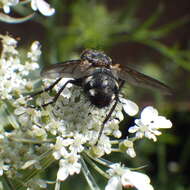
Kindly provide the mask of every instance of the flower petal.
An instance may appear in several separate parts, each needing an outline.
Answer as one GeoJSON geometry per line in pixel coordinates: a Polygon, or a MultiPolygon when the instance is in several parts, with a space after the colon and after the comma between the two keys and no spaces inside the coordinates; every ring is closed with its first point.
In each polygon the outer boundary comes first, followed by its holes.
{"type": "Polygon", "coordinates": [[[136,155],[134,148],[128,148],[126,152],[129,156],[133,158],[137,156],[136,155]]]}
{"type": "Polygon", "coordinates": [[[154,123],[154,127],[158,129],[159,128],[171,128],[172,126],[172,122],[164,117],[165,116],[159,116],[155,119],[154,123]]]}
{"type": "Polygon", "coordinates": [[[32,0],[31,3],[31,8],[35,11],[37,11],[37,2],[36,4],[37,1],[36,0],[32,0]]]}
{"type": "Polygon", "coordinates": [[[122,186],[120,177],[118,176],[114,176],[110,178],[107,185],[106,184],[105,190],[122,190],[122,186]]]}
{"type": "Polygon", "coordinates": [[[60,167],[57,173],[57,179],[61,181],[64,181],[69,175],[69,174],[68,170],[62,167],[60,167]]]}
{"type": "Polygon", "coordinates": [[[50,16],[54,14],[55,13],[55,9],[50,7],[50,5],[46,2],[43,0],[37,0],[36,3],[37,6],[39,11],[44,15],[46,16],[50,16]]]}
{"type": "Polygon", "coordinates": [[[141,113],[141,120],[143,124],[147,125],[148,124],[155,119],[158,115],[158,111],[152,107],[150,106],[146,107],[145,107],[141,113]]]}
{"type": "Polygon", "coordinates": [[[131,126],[128,130],[129,133],[134,133],[138,131],[139,129],[139,127],[135,125],[133,126],[131,126]]]}
{"type": "Polygon", "coordinates": [[[150,178],[146,175],[142,173],[136,172],[134,172],[129,170],[127,171],[126,171],[124,175],[122,177],[121,182],[122,180],[122,185],[128,185],[130,184],[134,186],[139,190],[153,190],[153,188],[150,184],[150,178]]]}
{"type": "Polygon", "coordinates": [[[120,98],[121,103],[122,101],[124,111],[129,115],[132,116],[136,115],[138,113],[139,109],[136,103],[133,102],[129,100],[122,98],[120,98]]]}

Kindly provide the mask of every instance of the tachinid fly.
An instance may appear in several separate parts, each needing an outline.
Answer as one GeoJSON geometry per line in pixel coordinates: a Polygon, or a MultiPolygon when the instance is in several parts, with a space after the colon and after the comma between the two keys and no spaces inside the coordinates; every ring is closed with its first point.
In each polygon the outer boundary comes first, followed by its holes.
{"type": "Polygon", "coordinates": [[[123,66],[119,64],[114,64],[109,56],[104,53],[100,51],[94,50],[85,50],[81,55],[80,59],[76,60],[72,60],[59,63],[52,65],[44,69],[41,73],[42,77],[48,78],[57,79],[54,83],[44,90],[35,93],[30,97],[33,97],[39,94],[50,90],[63,78],[74,78],[66,82],[58,92],[51,102],[41,105],[44,107],[55,102],[59,96],[66,86],[70,83],[77,85],[84,89],[84,92],[87,96],[92,104],[98,108],[102,108],[110,105],[110,103],[114,101],[113,105],[106,117],[103,123],[98,139],[99,139],[103,130],[103,126],[109,119],[117,104],[119,100],[119,93],[125,82],[143,87],[153,88],[158,89],[162,92],[166,94],[171,94],[170,88],[157,80],[143,74],[132,69],[127,66],[123,66]]]}

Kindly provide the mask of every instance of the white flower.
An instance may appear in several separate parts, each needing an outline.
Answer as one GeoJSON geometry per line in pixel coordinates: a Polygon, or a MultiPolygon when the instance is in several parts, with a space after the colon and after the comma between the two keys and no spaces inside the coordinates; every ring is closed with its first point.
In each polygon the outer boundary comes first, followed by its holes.
{"type": "Polygon", "coordinates": [[[136,155],[134,148],[134,145],[132,141],[126,139],[126,140],[123,141],[123,143],[125,146],[126,147],[127,147],[126,153],[131,157],[134,158],[136,155]]]}
{"type": "Polygon", "coordinates": [[[82,144],[86,142],[86,138],[81,134],[77,133],[74,135],[74,137],[73,141],[69,148],[72,152],[77,152],[75,153],[79,152],[82,152],[84,148],[82,145],[82,144]]]}
{"type": "Polygon", "coordinates": [[[126,170],[124,174],[122,176],[121,180],[124,187],[132,186],[136,187],[139,190],[153,190],[152,184],[151,186],[150,183],[150,178],[146,175],[145,174],[133,171],[130,171],[129,169],[127,170],[126,170]]]}
{"type": "Polygon", "coordinates": [[[126,139],[122,141],[121,141],[119,145],[119,149],[123,152],[126,152],[130,157],[134,158],[136,155],[134,148],[134,146],[133,141],[129,140],[130,139],[126,139]]]}
{"type": "Polygon", "coordinates": [[[31,6],[34,11],[39,10],[43,15],[47,16],[51,16],[55,13],[55,9],[50,7],[50,6],[46,1],[42,0],[32,0],[31,2],[31,6]]]}
{"type": "Polygon", "coordinates": [[[68,154],[68,153],[65,147],[66,147],[73,143],[73,139],[68,138],[66,139],[61,138],[63,137],[58,136],[56,140],[56,143],[53,148],[54,148],[54,150],[53,155],[56,160],[60,159],[62,157],[69,157],[67,156],[68,154]]]}
{"type": "Polygon", "coordinates": [[[63,181],[70,175],[72,175],[76,173],[77,174],[79,174],[81,169],[81,165],[78,161],[79,157],[79,155],[73,154],[68,154],[67,157],[67,159],[62,159],[59,161],[59,165],[60,165],[59,169],[57,173],[57,179],[61,181],[63,181]]]}
{"type": "Polygon", "coordinates": [[[98,143],[98,147],[103,151],[101,152],[105,152],[106,154],[110,154],[111,152],[111,145],[109,137],[105,136],[107,135],[102,134],[101,138],[98,143]]]}
{"type": "Polygon", "coordinates": [[[19,2],[19,0],[4,0],[0,2],[3,4],[3,11],[8,14],[9,12],[10,14],[10,7],[13,6],[17,5],[19,2]]]}
{"type": "MultiPolygon", "coordinates": [[[[65,130],[65,127],[64,127],[62,122],[57,120],[54,120],[52,117],[51,120],[45,127],[45,129],[53,135],[56,136],[59,128],[59,131],[62,131],[63,134],[65,130]]],[[[48,116],[49,118],[49,115],[48,116]]]]}
{"type": "Polygon", "coordinates": [[[107,185],[106,184],[105,190],[122,190],[122,187],[121,180],[120,176],[114,176],[110,178],[107,185]]]}
{"type": "MultiPolygon", "coordinates": [[[[41,54],[41,45],[38,41],[34,41],[31,46],[31,51],[27,53],[29,54],[27,54],[28,58],[29,58],[33,61],[38,61],[39,58],[41,54]]],[[[39,69],[39,64],[38,67],[39,69]]]]}
{"type": "Polygon", "coordinates": [[[113,164],[112,166],[111,164],[111,169],[108,170],[108,172],[111,177],[108,182],[108,183],[105,188],[105,190],[122,190],[122,186],[127,188],[128,187],[134,187],[139,190],[153,190],[152,184],[151,186],[150,183],[150,178],[146,175],[142,173],[136,172],[124,167],[120,166],[120,164],[113,164]]]}
{"type": "Polygon", "coordinates": [[[18,116],[18,119],[21,125],[23,126],[28,124],[28,125],[33,123],[31,122],[33,122],[37,123],[40,116],[41,116],[41,112],[38,110],[32,109],[34,108],[18,107],[19,108],[15,109],[14,114],[18,116]]]}
{"type": "Polygon", "coordinates": [[[134,158],[136,155],[135,151],[133,147],[129,148],[128,148],[126,152],[130,157],[134,158]]]}
{"type": "Polygon", "coordinates": [[[159,116],[157,110],[150,106],[144,108],[141,114],[141,118],[140,119],[136,119],[135,122],[136,125],[129,128],[129,132],[132,133],[136,133],[136,135],[134,135],[138,138],[142,138],[144,136],[155,141],[157,140],[156,136],[161,135],[161,132],[157,130],[160,129],[165,128],[171,128],[172,126],[172,125],[171,121],[167,119],[163,116],[159,116]]]}

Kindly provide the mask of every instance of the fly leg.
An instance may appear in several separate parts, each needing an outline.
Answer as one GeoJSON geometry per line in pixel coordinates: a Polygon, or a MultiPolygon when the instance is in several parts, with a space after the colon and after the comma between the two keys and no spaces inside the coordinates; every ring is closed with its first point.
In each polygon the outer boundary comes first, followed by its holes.
{"type": "Polygon", "coordinates": [[[107,121],[108,121],[116,107],[119,100],[118,97],[117,98],[114,104],[106,117],[103,122],[100,130],[98,136],[97,140],[95,145],[97,145],[100,138],[103,132],[104,128],[105,125],[107,121]]]}
{"type": "Polygon", "coordinates": [[[97,145],[100,138],[103,132],[104,128],[105,125],[107,121],[108,121],[116,107],[119,101],[119,99],[118,95],[120,91],[124,84],[124,81],[122,80],[120,81],[119,82],[119,88],[117,93],[115,93],[115,102],[108,114],[104,120],[102,124],[102,126],[99,132],[97,140],[95,144],[96,145],[97,145]]]}
{"type": "Polygon", "coordinates": [[[30,95],[29,94],[29,98],[32,98],[42,93],[52,90],[55,85],[59,83],[62,78],[58,78],[55,82],[46,88],[40,91],[34,93],[30,95]]]}
{"type": "Polygon", "coordinates": [[[70,80],[66,82],[59,90],[53,99],[49,102],[41,105],[43,107],[45,107],[56,102],[58,98],[62,92],[69,83],[74,84],[76,80],[70,80]]]}
{"type": "MultiPolygon", "coordinates": [[[[53,99],[53,100],[50,101],[50,102],[42,104],[41,106],[37,106],[37,108],[44,107],[45,107],[56,102],[61,93],[67,85],[67,84],[72,83],[73,85],[76,81],[77,83],[77,80],[70,80],[66,82],[59,90],[53,99]]],[[[52,84],[48,87],[43,90],[37,92],[32,94],[31,96],[30,94],[30,98],[32,98],[44,92],[46,92],[52,90],[55,85],[59,83],[62,78],[57,79],[53,84],[52,84]]],[[[36,108],[36,106],[28,106],[32,108],[36,108]]]]}

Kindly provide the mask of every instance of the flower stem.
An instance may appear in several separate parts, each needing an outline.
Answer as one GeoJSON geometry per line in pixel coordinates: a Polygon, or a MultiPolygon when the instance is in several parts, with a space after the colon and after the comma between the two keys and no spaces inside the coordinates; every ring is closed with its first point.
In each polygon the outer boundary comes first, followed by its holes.
{"type": "Polygon", "coordinates": [[[109,168],[112,163],[113,165],[113,163],[109,161],[102,158],[98,158],[100,159],[92,157],[88,152],[85,152],[89,158],[90,158],[96,162],[100,164],[109,168]]]}
{"type": "Polygon", "coordinates": [[[87,181],[89,186],[90,186],[91,190],[100,190],[100,189],[97,184],[94,178],[91,174],[85,162],[81,156],[80,161],[82,165],[82,171],[87,181]]]}
{"type": "Polygon", "coordinates": [[[4,180],[3,180],[6,186],[6,189],[9,190],[15,190],[15,189],[9,178],[5,175],[7,174],[4,174],[3,177],[4,180]]]}
{"type": "Polygon", "coordinates": [[[88,158],[87,156],[83,154],[84,158],[96,171],[106,178],[110,179],[109,178],[109,175],[106,173],[100,168],[90,159],[89,160],[89,156],[88,158]]]}

